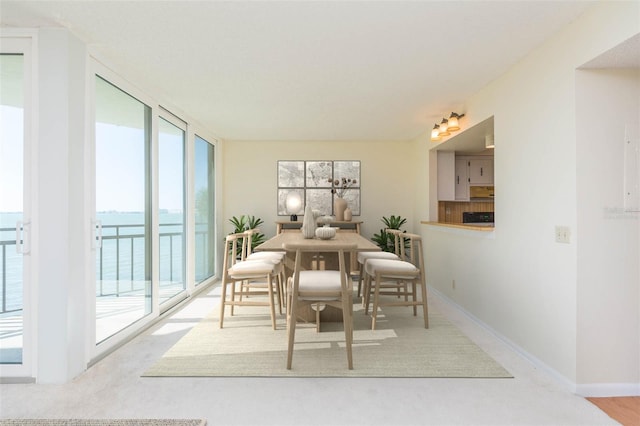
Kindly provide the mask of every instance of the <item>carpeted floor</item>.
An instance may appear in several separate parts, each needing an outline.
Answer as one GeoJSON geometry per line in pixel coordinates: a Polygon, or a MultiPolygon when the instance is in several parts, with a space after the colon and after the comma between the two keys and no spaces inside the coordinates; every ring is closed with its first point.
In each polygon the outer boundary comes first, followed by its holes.
{"type": "Polygon", "coordinates": [[[144,373],[144,377],[384,377],[481,378],[509,378],[513,376],[464,335],[453,325],[438,314],[430,314],[430,329],[425,329],[421,316],[413,317],[410,308],[403,307],[395,308],[387,307],[378,317],[377,331],[370,330],[370,316],[365,316],[361,308],[354,309],[354,369],[348,371],[344,343],[344,332],[341,323],[322,322],[322,332],[316,332],[314,324],[301,324],[297,327],[292,370],[286,370],[286,333],[284,316],[278,319],[278,330],[272,330],[266,307],[240,307],[233,317],[226,315],[224,329],[218,329],[218,310],[213,311],[175,345],[154,365],[144,373]]]}
{"type": "Polygon", "coordinates": [[[0,420],[0,426],[205,426],[207,421],[200,419],[13,419],[9,420],[0,420]]]}
{"type": "MultiPolygon", "coordinates": [[[[65,384],[0,384],[0,417],[7,419],[35,418],[98,419],[139,418],[206,419],[209,425],[239,426],[258,425],[271,426],[332,425],[340,426],[439,425],[461,426],[476,425],[599,426],[619,424],[590,402],[570,391],[544,368],[529,361],[434,292],[430,293],[430,309],[448,320],[512,374],[514,379],[382,378],[183,377],[150,378],[141,376],[219,304],[220,287],[216,286],[92,366],[82,374],[65,384]]],[[[346,369],[342,349],[338,347],[340,368],[346,369]]],[[[362,359],[355,357],[355,369],[363,368],[362,359]]],[[[218,323],[213,322],[211,331],[215,332],[218,323]]],[[[298,349],[293,363],[300,359],[298,349]]],[[[279,318],[279,326],[283,328],[283,320],[279,318]]]]}

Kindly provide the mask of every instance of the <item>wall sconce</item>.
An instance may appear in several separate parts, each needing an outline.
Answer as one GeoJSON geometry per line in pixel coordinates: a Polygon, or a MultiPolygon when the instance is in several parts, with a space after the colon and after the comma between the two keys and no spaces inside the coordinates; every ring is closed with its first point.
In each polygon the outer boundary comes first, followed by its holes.
{"type": "Polygon", "coordinates": [[[456,131],[460,130],[459,123],[459,118],[460,118],[465,115],[460,115],[456,114],[458,113],[452,112],[448,120],[448,131],[456,131]]]}
{"type": "Polygon", "coordinates": [[[302,200],[300,196],[297,192],[288,192],[285,202],[285,206],[287,211],[290,215],[290,220],[294,222],[297,221],[297,214],[300,210],[302,205],[302,200]]]}
{"type": "Polygon", "coordinates": [[[433,141],[437,141],[441,139],[441,138],[439,135],[439,125],[437,124],[435,124],[433,130],[432,128],[431,136],[431,140],[433,141]]]}
{"type": "Polygon", "coordinates": [[[443,118],[441,122],[439,127],[439,131],[438,136],[442,137],[445,136],[449,136],[450,134],[450,132],[448,130],[448,120],[445,118],[443,118]]]}
{"type": "Polygon", "coordinates": [[[464,117],[464,114],[459,114],[452,112],[449,119],[443,118],[440,124],[435,124],[432,130],[431,135],[431,141],[436,141],[440,140],[443,136],[449,136],[453,132],[460,130],[459,121],[460,118],[464,117]]]}

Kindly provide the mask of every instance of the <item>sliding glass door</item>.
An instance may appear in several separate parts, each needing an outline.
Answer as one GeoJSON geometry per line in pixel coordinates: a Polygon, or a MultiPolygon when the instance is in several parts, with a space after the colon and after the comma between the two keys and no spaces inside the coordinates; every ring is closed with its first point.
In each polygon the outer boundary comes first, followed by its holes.
{"type": "Polygon", "coordinates": [[[194,187],[195,201],[195,280],[196,285],[215,275],[215,270],[215,203],[215,150],[214,146],[204,139],[195,135],[195,152],[194,167],[195,183],[194,187]]]}
{"type": "Polygon", "coordinates": [[[185,191],[185,125],[178,120],[169,118],[160,117],[158,127],[158,175],[159,235],[159,274],[160,304],[168,304],[169,300],[186,291],[186,281],[185,277],[186,269],[186,237],[185,233],[186,225],[185,206],[186,202],[185,191]]]}
{"type": "Polygon", "coordinates": [[[25,222],[24,207],[24,187],[23,183],[24,169],[23,153],[25,148],[24,71],[24,54],[0,54],[0,265],[1,271],[0,294],[0,364],[23,364],[24,330],[24,256],[30,250],[24,235],[30,225],[25,222]]]}
{"type": "Polygon", "coordinates": [[[152,312],[151,259],[151,180],[150,176],[151,120],[150,108],[146,105],[100,77],[96,76],[95,105],[96,109],[95,138],[96,256],[96,344],[101,342],[152,312]]]}
{"type": "Polygon", "coordinates": [[[99,351],[140,328],[187,297],[199,283],[209,283],[215,274],[214,145],[202,138],[189,133],[187,123],[133,89],[129,92],[122,89],[128,86],[107,70],[95,72],[95,270],[96,343],[99,351]],[[194,140],[194,146],[188,146],[187,140],[194,140]],[[187,212],[189,204],[195,211],[187,212]],[[194,198],[187,203],[192,193],[194,198]]]}

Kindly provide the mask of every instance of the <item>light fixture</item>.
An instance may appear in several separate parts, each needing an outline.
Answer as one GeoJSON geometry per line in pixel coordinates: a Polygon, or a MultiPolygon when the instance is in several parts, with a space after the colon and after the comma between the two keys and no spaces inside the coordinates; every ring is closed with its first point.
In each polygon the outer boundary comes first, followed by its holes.
{"type": "Polygon", "coordinates": [[[445,118],[443,118],[440,124],[439,129],[438,136],[442,137],[443,136],[449,136],[450,134],[450,132],[448,130],[448,120],[445,118]]]}
{"type": "Polygon", "coordinates": [[[431,137],[431,141],[437,141],[441,139],[441,138],[439,135],[439,125],[437,124],[435,124],[433,130],[432,128],[431,137]]]}
{"type": "Polygon", "coordinates": [[[448,120],[448,130],[449,132],[456,131],[460,130],[459,123],[459,118],[463,117],[464,115],[465,114],[459,115],[455,112],[451,112],[451,114],[448,120]]]}
{"type": "Polygon", "coordinates": [[[453,132],[460,130],[460,126],[459,119],[465,116],[464,114],[460,114],[453,112],[450,113],[449,119],[443,118],[440,124],[435,124],[432,130],[431,135],[431,141],[438,141],[445,136],[449,136],[453,132]]]}
{"type": "Polygon", "coordinates": [[[490,135],[485,135],[485,148],[494,148],[494,135],[492,134],[488,134],[490,135]]]}
{"type": "Polygon", "coordinates": [[[289,192],[286,197],[285,204],[286,210],[290,215],[290,220],[293,222],[297,221],[297,214],[300,210],[302,205],[302,200],[299,193],[295,192],[289,192]]]}

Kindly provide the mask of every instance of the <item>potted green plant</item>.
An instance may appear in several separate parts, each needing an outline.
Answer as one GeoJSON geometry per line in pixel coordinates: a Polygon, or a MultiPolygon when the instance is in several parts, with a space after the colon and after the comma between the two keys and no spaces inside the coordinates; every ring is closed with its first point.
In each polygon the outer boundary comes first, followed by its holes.
{"type": "MultiPolygon", "coordinates": [[[[229,220],[234,227],[234,231],[231,233],[241,233],[247,230],[259,228],[258,227],[264,223],[262,219],[251,215],[243,215],[238,217],[234,216],[229,220]]],[[[252,234],[251,248],[254,248],[265,241],[265,235],[259,232],[257,232],[252,234]]],[[[238,247],[236,255],[239,256],[241,253],[241,247],[238,247]]]]}
{"type": "Polygon", "coordinates": [[[393,236],[384,231],[387,229],[395,229],[400,230],[401,226],[405,224],[407,219],[400,216],[391,215],[390,218],[384,217],[380,220],[385,224],[385,228],[379,230],[381,232],[376,234],[370,239],[380,247],[382,251],[393,252],[395,251],[394,240],[393,236]]]}

